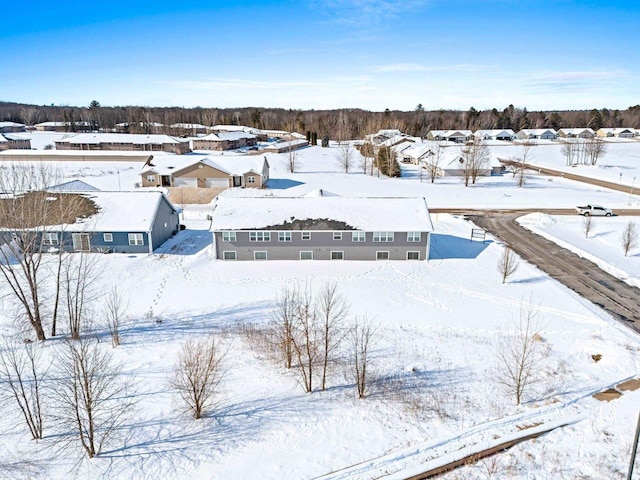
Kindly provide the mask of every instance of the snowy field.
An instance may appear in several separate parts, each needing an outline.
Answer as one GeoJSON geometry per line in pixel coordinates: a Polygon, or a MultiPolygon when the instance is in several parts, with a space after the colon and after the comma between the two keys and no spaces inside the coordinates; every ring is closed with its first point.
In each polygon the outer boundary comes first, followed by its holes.
{"type": "MultiPolygon", "coordinates": [[[[442,478],[476,479],[550,478],[621,479],[625,476],[640,399],[640,391],[630,392],[609,403],[594,400],[592,394],[639,375],[640,339],[592,305],[525,262],[503,285],[496,268],[503,246],[491,239],[484,243],[468,241],[472,225],[457,216],[435,214],[430,262],[224,262],[211,260],[210,205],[185,206],[182,231],[153,255],[101,255],[96,289],[104,292],[116,283],[127,295],[129,306],[122,344],[114,353],[136,385],[137,406],[122,432],[123,441],[105,449],[104,454],[75,468],[77,457],[70,452],[60,456],[53,447],[57,431],[45,425],[46,439],[35,445],[15,414],[0,417],[0,464],[21,461],[22,478],[132,478],[247,479],[378,478],[410,471],[425,462],[482,441],[493,441],[534,425],[566,421],[572,424],[442,478]],[[350,303],[351,316],[366,315],[377,327],[373,351],[369,395],[360,401],[344,365],[332,367],[327,391],[305,394],[297,376],[269,360],[263,351],[254,348],[242,326],[268,323],[276,296],[287,286],[309,282],[317,288],[332,280],[350,303]],[[216,410],[198,422],[181,412],[168,382],[181,344],[187,339],[212,334],[218,335],[227,350],[222,391],[216,410]],[[550,350],[539,369],[540,380],[519,405],[496,384],[496,347],[501,338],[513,333],[523,305],[534,307],[543,330],[540,339],[550,350]],[[359,468],[339,471],[359,463],[359,468]]],[[[438,179],[434,185],[421,181],[415,167],[404,166],[402,179],[386,179],[339,171],[336,148],[314,147],[298,151],[299,172],[287,172],[287,155],[269,154],[272,190],[233,190],[226,194],[302,195],[318,189],[345,196],[425,196],[430,207],[570,207],[590,201],[617,208],[626,205],[630,196],[568,181],[531,176],[525,188],[518,188],[511,175],[478,179],[478,184],[466,189],[458,179],[438,179]]],[[[625,268],[626,261],[604,255],[621,253],[615,239],[624,219],[594,219],[593,238],[580,242],[581,217],[530,217],[528,224],[619,268],[620,276],[638,276],[637,265],[625,268]],[[606,246],[586,248],[602,241],[606,246]]],[[[91,164],[61,163],[66,179],[80,178],[101,189],[130,189],[139,179],[140,164],[91,164]]],[[[0,318],[0,334],[12,331],[12,317],[4,312],[0,318]]],[[[110,350],[107,330],[96,321],[94,331],[110,350]]],[[[49,356],[60,347],[59,342],[47,341],[44,347],[49,356]]]]}

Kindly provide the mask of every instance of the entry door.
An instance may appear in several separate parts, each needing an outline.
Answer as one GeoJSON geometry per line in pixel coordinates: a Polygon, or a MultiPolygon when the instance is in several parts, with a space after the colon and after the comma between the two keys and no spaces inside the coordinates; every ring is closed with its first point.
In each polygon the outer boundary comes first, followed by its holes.
{"type": "Polygon", "coordinates": [[[73,247],[75,251],[89,251],[90,249],[89,235],[84,233],[73,233],[72,236],[73,243],[73,247]]]}
{"type": "Polygon", "coordinates": [[[233,185],[234,187],[238,187],[242,186],[242,177],[240,176],[234,176],[233,179],[233,185]]]}

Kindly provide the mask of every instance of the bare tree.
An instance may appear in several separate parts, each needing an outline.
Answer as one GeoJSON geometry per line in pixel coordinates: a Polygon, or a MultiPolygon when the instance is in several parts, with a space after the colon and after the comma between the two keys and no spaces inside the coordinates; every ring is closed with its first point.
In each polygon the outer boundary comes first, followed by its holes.
{"type": "Polygon", "coordinates": [[[375,329],[366,317],[360,317],[355,320],[350,332],[350,337],[352,360],[353,371],[358,397],[362,398],[366,397],[369,362],[370,364],[369,353],[375,333],[375,329]]]}
{"type": "Polygon", "coordinates": [[[629,221],[626,226],[620,238],[621,245],[622,245],[625,257],[627,256],[629,251],[633,249],[638,247],[638,233],[637,228],[634,222],[629,221]]]}
{"type": "Polygon", "coordinates": [[[111,290],[106,294],[102,308],[102,316],[106,322],[109,330],[113,347],[117,347],[121,344],[120,331],[121,324],[125,317],[128,307],[128,303],[120,289],[116,286],[113,286],[111,290]]]}
{"type": "MultiPolygon", "coordinates": [[[[21,315],[34,331],[38,340],[46,339],[44,324],[47,294],[42,278],[43,255],[51,249],[58,252],[63,240],[58,233],[49,231],[49,225],[64,225],[74,223],[78,217],[95,213],[95,204],[81,195],[58,193],[49,193],[45,190],[60,179],[59,172],[48,165],[32,165],[11,164],[0,167],[0,226],[2,230],[0,237],[2,245],[0,249],[0,277],[4,280],[3,284],[20,308],[21,315]]],[[[54,308],[54,323],[58,308],[54,308]]]]}
{"type": "Polygon", "coordinates": [[[530,387],[541,380],[539,369],[540,365],[548,353],[549,349],[543,341],[540,331],[540,327],[538,319],[539,309],[530,303],[521,305],[519,320],[514,331],[510,331],[498,341],[496,352],[497,365],[496,370],[496,380],[507,392],[515,397],[516,404],[520,405],[523,397],[530,387]]]}
{"type": "Polygon", "coordinates": [[[316,303],[317,313],[320,319],[321,325],[322,354],[322,367],[321,390],[325,391],[328,367],[334,352],[340,344],[344,337],[344,323],[349,313],[349,306],[345,297],[338,292],[337,283],[331,282],[325,284],[320,291],[316,303]]]}
{"type": "Polygon", "coordinates": [[[589,238],[589,235],[592,230],[593,226],[592,216],[590,215],[586,215],[588,216],[585,216],[582,223],[583,231],[585,235],[585,238],[589,238]]]}
{"type": "Polygon", "coordinates": [[[298,310],[298,290],[293,287],[286,287],[278,296],[275,307],[271,315],[272,321],[272,331],[275,348],[284,363],[285,368],[289,370],[292,366],[293,356],[293,331],[296,314],[298,310]]]}
{"type": "Polygon", "coordinates": [[[342,168],[345,171],[343,172],[348,174],[351,169],[352,169],[354,161],[354,148],[347,140],[339,144],[339,154],[338,158],[339,164],[342,168]]]}
{"type": "Polygon", "coordinates": [[[313,393],[314,374],[320,352],[321,344],[321,335],[317,313],[314,304],[311,286],[308,284],[303,288],[298,291],[292,331],[291,344],[293,348],[294,358],[302,379],[302,384],[306,393],[313,393]]]}
{"type": "Polygon", "coordinates": [[[532,152],[532,149],[537,145],[530,142],[522,142],[520,150],[520,156],[517,158],[516,165],[514,172],[514,175],[517,179],[517,184],[520,188],[524,186],[526,182],[526,173],[527,163],[532,152]]]}
{"type": "Polygon", "coordinates": [[[575,158],[577,154],[579,147],[578,143],[572,139],[567,138],[561,148],[561,152],[564,157],[565,155],[565,161],[567,166],[574,165],[572,164],[576,163],[575,158]]]}
{"type": "Polygon", "coordinates": [[[436,178],[440,173],[440,165],[442,157],[443,147],[441,142],[437,142],[437,144],[433,151],[430,151],[431,154],[427,157],[424,168],[425,168],[429,179],[431,183],[434,183],[436,178]]]}
{"type": "Polygon", "coordinates": [[[288,149],[288,164],[289,172],[291,173],[295,173],[297,168],[299,167],[299,163],[297,153],[294,148],[292,143],[290,141],[288,149]]]}
{"type": "Polygon", "coordinates": [[[99,455],[107,444],[115,438],[118,431],[129,415],[134,404],[130,383],[123,374],[121,365],[115,363],[109,350],[105,349],[95,341],[84,338],[76,341],[68,341],[65,348],[60,353],[55,362],[58,379],[52,386],[59,424],[64,430],[73,432],[67,439],[67,443],[72,444],[77,441],[89,459],[99,455]]]}
{"type": "Polygon", "coordinates": [[[224,374],[222,363],[224,357],[219,342],[211,336],[200,340],[190,339],[183,345],[179,353],[171,384],[184,402],[194,419],[200,419],[203,415],[214,403],[220,387],[224,374]]]}
{"type": "Polygon", "coordinates": [[[475,183],[479,174],[483,169],[487,168],[490,154],[490,150],[481,138],[474,137],[471,143],[464,146],[461,151],[463,162],[463,179],[465,186],[475,183]]]}
{"type": "Polygon", "coordinates": [[[22,415],[33,439],[38,440],[43,438],[43,398],[42,385],[46,375],[46,370],[41,363],[40,346],[32,342],[19,344],[15,341],[6,340],[0,348],[0,384],[4,384],[4,388],[0,388],[0,400],[5,400],[14,404],[22,415]]]}
{"type": "Polygon", "coordinates": [[[606,154],[606,145],[604,141],[600,138],[594,137],[585,142],[584,146],[586,161],[587,164],[594,166],[596,165],[600,157],[606,154]]]}
{"type": "Polygon", "coordinates": [[[516,255],[511,248],[505,247],[498,263],[498,270],[502,278],[502,283],[504,284],[508,278],[517,271],[519,265],[516,255]]]}
{"type": "Polygon", "coordinates": [[[87,327],[89,319],[89,312],[92,303],[95,298],[95,288],[92,281],[95,281],[97,257],[93,255],[82,252],[70,254],[70,258],[64,264],[63,282],[69,331],[72,339],[80,339],[81,331],[87,327]]]}
{"type": "Polygon", "coordinates": [[[362,165],[363,170],[363,174],[366,175],[368,170],[370,173],[370,175],[373,175],[373,167],[375,155],[373,144],[367,140],[360,148],[360,152],[363,158],[362,165]]]}

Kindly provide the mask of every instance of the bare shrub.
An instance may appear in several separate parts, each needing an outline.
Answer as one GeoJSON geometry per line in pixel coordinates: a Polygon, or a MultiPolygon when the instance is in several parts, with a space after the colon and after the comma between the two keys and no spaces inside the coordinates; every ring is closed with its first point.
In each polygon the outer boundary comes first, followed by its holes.
{"type": "Polygon", "coordinates": [[[321,390],[325,391],[328,367],[333,358],[333,354],[339,346],[346,335],[345,322],[349,313],[349,306],[345,297],[339,293],[335,282],[329,282],[324,285],[320,291],[316,303],[316,309],[320,320],[322,351],[322,367],[321,390]]]}
{"type": "Polygon", "coordinates": [[[190,339],[183,345],[179,353],[171,383],[172,387],[176,390],[194,419],[200,419],[206,411],[214,405],[224,374],[222,363],[224,357],[219,342],[211,336],[200,340],[190,339]]]}
{"type": "Polygon", "coordinates": [[[360,398],[364,398],[367,392],[368,370],[370,362],[369,354],[371,346],[375,333],[375,329],[366,317],[360,317],[355,320],[350,332],[350,337],[353,373],[358,396],[360,398]]]}
{"type": "Polygon", "coordinates": [[[102,308],[102,315],[108,327],[113,347],[117,347],[121,344],[120,331],[120,326],[126,315],[128,307],[128,303],[120,289],[115,285],[105,296],[102,308]]]}
{"type": "Polygon", "coordinates": [[[620,240],[624,253],[625,257],[627,256],[629,251],[638,247],[638,232],[635,223],[630,220],[625,227],[624,231],[621,235],[620,240]]]}
{"type": "Polygon", "coordinates": [[[582,223],[583,231],[585,235],[585,238],[589,238],[589,235],[593,228],[593,224],[592,217],[591,215],[586,215],[588,216],[585,216],[582,223]]]}

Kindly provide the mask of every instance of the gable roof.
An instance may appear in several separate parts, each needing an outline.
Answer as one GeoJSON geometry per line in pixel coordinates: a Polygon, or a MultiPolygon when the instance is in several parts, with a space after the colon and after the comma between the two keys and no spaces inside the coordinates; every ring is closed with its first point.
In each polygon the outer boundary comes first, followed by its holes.
{"type": "Polygon", "coordinates": [[[50,191],[73,192],[88,192],[99,191],[101,190],[81,180],[76,179],[56,185],[52,186],[47,189],[50,191]]]}
{"type": "Polygon", "coordinates": [[[407,198],[363,198],[328,196],[300,197],[232,197],[221,196],[217,198],[212,217],[212,230],[217,231],[224,230],[261,229],[291,223],[296,220],[317,220],[322,219],[343,222],[357,230],[374,231],[434,231],[425,199],[421,197],[407,198]]]}
{"type": "Polygon", "coordinates": [[[175,175],[183,170],[199,163],[218,170],[229,175],[242,175],[252,172],[261,175],[265,165],[269,167],[266,158],[255,156],[216,156],[215,159],[210,157],[192,156],[181,157],[173,156],[159,156],[147,161],[140,174],[153,173],[160,175],[175,175]]]}
{"type": "Polygon", "coordinates": [[[188,141],[162,134],[128,134],[106,133],[80,133],[73,135],[67,136],[62,139],[55,142],[56,143],[60,142],[74,144],[89,144],[112,143],[137,144],[155,144],[159,145],[166,144],[176,144],[183,143],[188,141]]]}
{"type": "Polygon", "coordinates": [[[237,131],[225,132],[221,131],[217,133],[212,133],[205,136],[193,139],[199,141],[210,141],[214,142],[221,141],[231,141],[243,139],[245,138],[248,139],[256,138],[256,135],[242,131],[237,131]]]}

